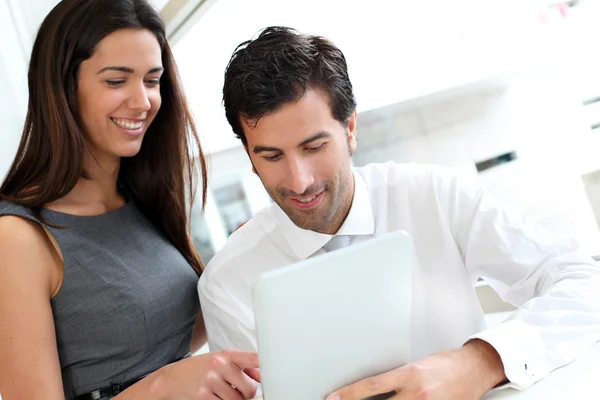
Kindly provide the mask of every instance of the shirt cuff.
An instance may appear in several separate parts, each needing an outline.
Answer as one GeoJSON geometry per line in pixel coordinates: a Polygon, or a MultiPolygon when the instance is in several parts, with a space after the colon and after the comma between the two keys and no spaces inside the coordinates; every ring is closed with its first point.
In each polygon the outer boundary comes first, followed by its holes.
{"type": "Polygon", "coordinates": [[[510,382],[507,386],[522,390],[527,388],[550,373],[543,338],[537,329],[521,321],[511,320],[471,336],[468,340],[479,339],[490,344],[498,353],[503,363],[505,375],[510,382]]]}

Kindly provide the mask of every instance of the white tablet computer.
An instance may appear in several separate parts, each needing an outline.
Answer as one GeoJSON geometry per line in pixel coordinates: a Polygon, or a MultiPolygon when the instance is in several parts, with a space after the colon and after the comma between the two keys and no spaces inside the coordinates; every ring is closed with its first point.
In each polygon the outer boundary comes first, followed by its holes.
{"type": "Polygon", "coordinates": [[[406,363],[409,358],[410,344],[412,284],[413,246],[410,236],[404,232],[393,232],[339,250],[310,258],[298,263],[263,274],[254,285],[253,296],[263,395],[265,400],[322,400],[331,392],[350,383],[396,368],[406,363]]]}

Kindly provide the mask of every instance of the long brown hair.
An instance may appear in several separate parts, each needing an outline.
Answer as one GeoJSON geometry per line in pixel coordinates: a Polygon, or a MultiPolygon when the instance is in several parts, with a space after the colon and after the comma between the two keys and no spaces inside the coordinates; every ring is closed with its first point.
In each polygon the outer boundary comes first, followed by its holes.
{"type": "Polygon", "coordinates": [[[192,116],[188,108],[172,53],[166,38],[164,25],[159,15],[146,0],[63,0],[50,12],[41,25],[34,44],[28,73],[29,97],[27,116],[18,152],[0,188],[0,199],[11,201],[27,207],[40,219],[42,206],[66,196],[80,179],[87,177],[83,167],[85,141],[79,120],[77,97],[77,80],[80,64],[92,56],[98,43],[109,34],[119,29],[128,28],[146,29],[152,32],[160,44],[164,69],[160,87],[162,106],[146,133],[139,153],[133,157],[122,159],[119,175],[119,188],[134,201],[140,209],[166,236],[200,275],[204,266],[191,241],[189,231],[189,215],[194,198],[198,168],[193,156],[198,157],[202,181],[202,206],[205,204],[207,188],[207,167],[192,116]]]}

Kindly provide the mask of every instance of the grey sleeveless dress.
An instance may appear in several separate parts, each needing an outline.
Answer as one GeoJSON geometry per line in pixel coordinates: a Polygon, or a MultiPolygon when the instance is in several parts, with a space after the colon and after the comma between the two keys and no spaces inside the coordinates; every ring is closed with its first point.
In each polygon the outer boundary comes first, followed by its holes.
{"type": "MultiPolygon", "coordinates": [[[[83,217],[47,210],[41,213],[50,222],[68,228],[58,229],[46,227],[58,242],[64,258],[64,279],[61,289],[51,301],[65,395],[67,399],[101,388],[137,379],[175,360],[182,358],[189,352],[193,328],[199,313],[199,303],[196,288],[198,278],[194,270],[174,246],[145,217],[132,201],[124,206],[104,215],[83,217]]],[[[0,215],[14,215],[35,220],[26,208],[7,202],[0,202],[0,215]]]]}

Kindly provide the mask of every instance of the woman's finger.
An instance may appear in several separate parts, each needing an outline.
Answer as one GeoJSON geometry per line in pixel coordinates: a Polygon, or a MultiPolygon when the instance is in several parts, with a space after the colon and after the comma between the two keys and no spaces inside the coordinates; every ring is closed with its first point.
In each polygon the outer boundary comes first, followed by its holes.
{"type": "Polygon", "coordinates": [[[252,399],[256,394],[258,386],[258,383],[240,369],[233,365],[228,365],[223,372],[223,376],[226,382],[233,386],[242,394],[244,399],[252,399]]]}
{"type": "Polygon", "coordinates": [[[223,380],[219,380],[218,382],[214,382],[212,386],[214,393],[219,399],[224,400],[245,400],[246,398],[242,396],[240,392],[232,387],[229,383],[223,380]]]}

